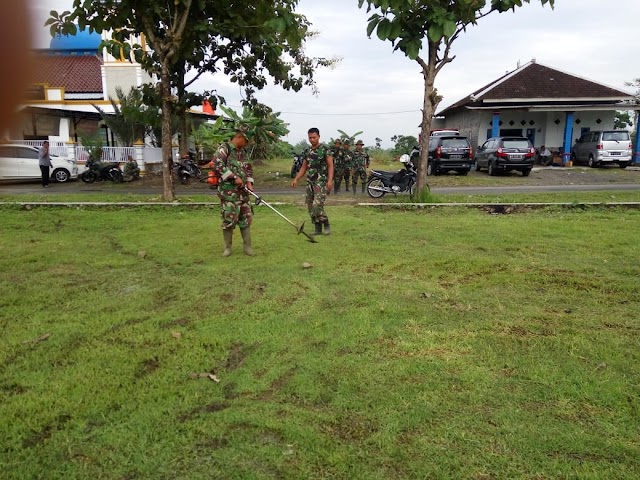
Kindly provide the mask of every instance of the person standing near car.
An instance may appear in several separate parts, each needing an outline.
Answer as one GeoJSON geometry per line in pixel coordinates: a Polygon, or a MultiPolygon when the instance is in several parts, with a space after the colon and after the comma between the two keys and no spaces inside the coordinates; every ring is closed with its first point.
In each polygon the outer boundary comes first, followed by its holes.
{"type": "Polygon", "coordinates": [[[356,187],[358,179],[360,179],[362,192],[363,194],[365,191],[367,174],[366,171],[370,163],[369,155],[363,149],[364,144],[362,140],[358,140],[356,144],[356,149],[353,155],[352,189],[355,196],[356,192],[356,187]]]}
{"type": "Polygon", "coordinates": [[[41,173],[42,180],[42,184],[43,188],[49,188],[50,170],[52,166],[49,150],[49,141],[44,141],[42,145],[39,150],[39,166],[41,173]]]}
{"type": "Polygon", "coordinates": [[[322,235],[324,226],[324,235],[331,234],[329,220],[324,208],[327,193],[333,188],[334,170],[333,156],[334,150],[320,143],[320,133],[318,128],[311,128],[308,132],[308,137],[311,147],[305,150],[301,168],[291,184],[294,189],[299,180],[307,173],[307,186],[305,200],[311,219],[315,226],[314,235],[322,235]]]}
{"type": "Polygon", "coordinates": [[[212,161],[213,165],[213,170],[220,181],[218,185],[218,194],[221,206],[222,226],[224,245],[223,257],[229,257],[232,252],[233,231],[238,225],[244,243],[243,250],[245,255],[255,256],[252,244],[250,228],[253,216],[248,190],[253,192],[253,169],[246,156],[244,149],[248,144],[252,135],[247,125],[241,125],[236,128],[235,134],[231,140],[220,145],[212,161]]]}

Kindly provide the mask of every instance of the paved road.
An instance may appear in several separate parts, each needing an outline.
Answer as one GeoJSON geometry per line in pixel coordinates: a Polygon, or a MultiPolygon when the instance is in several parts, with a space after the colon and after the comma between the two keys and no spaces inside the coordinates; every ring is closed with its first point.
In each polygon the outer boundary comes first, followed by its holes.
{"type": "MultiPolygon", "coordinates": [[[[451,195],[478,194],[497,194],[520,193],[589,191],[603,191],[640,190],[640,184],[612,184],[564,185],[530,185],[508,186],[496,186],[480,187],[476,186],[442,187],[432,187],[433,194],[451,195]]],[[[74,181],[67,184],[51,184],[51,188],[45,190],[38,183],[0,184],[0,194],[63,193],[67,194],[108,193],[154,195],[162,195],[162,187],[138,187],[127,189],[120,185],[102,184],[87,185],[79,181],[74,181]]],[[[259,192],[267,192],[273,195],[284,195],[289,194],[304,195],[304,188],[300,187],[296,189],[286,188],[258,189],[259,192]]],[[[184,187],[176,184],[176,194],[212,193],[207,187],[197,185],[184,187]]]]}

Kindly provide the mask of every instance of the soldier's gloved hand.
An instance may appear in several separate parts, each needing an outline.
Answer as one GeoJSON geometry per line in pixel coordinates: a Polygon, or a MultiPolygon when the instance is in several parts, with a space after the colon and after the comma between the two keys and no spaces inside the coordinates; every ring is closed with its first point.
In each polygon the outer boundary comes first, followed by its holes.
{"type": "Polygon", "coordinates": [[[245,187],[247,190],[252,191],[254,190],[253,185],[251,182],[247,182],[245,186],[245,187]]]}
{"type": "Polygon", "coordinates": [[[243,185],[243,181],[241,177],[237,176],[236,176],[234,180],[234,184],[239,187],[242,187],[243,185]]]}

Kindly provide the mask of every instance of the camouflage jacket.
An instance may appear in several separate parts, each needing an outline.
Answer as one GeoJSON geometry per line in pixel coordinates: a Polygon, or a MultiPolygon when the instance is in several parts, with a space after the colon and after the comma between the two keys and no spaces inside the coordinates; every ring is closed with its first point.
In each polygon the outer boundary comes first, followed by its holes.
{"type": "Polygon", "coordinates": [[[330,155],[333,157],[334,163],[334,168],[338,168],[343,166],[344,162],[344,150],[342,147],[330,146],[332,147],[327,147],[330,155]]]}
{"type": "Polygon", "coordinates": [[[355,153],[350,150],[346,149],[343,149],[343,166],[348,169],[352,169],[354,165],[353,154],[355,153]]]}
{"type": "Polygon", "coordinates": [[[246,160],[244,150],[237,150],[232,143],[224,143],[219,146],[217,151],[213,160],[214,165],[213,169],[216,174],[221,180],[218,187],[218,192],[220,196],[228,200],[234,199],[240,195],[246,195],[245,190],[235,185],[234,177],[240,177],[244,183],[254,183],[252,165],[246,160]]]}
{"type": "Polygon", "coordinates": [[[353,151],[353,168],[360,171],[362,170],[366,170],[370,163],[370,159],[368,154],[364,150],[360,151],[353,151]]]}
{"type": "Polygon", "coordinates": [[[327,157],[333,157],[334,150],[321,143],[316,149],[308,148],[304,151],[303,155],[307,162],[307,179],[309,183],[325,184],[328,180],[328,172],[327,157]]]}

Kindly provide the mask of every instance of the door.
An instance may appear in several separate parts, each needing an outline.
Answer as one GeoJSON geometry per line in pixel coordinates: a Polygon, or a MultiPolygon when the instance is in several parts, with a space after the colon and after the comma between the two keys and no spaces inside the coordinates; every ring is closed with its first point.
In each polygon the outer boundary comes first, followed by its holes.
{"type": "Polygon", "coordinates": [[[24,178],[41,178],[41,173],[39,167],[39,158],[38,151],[32,148],[19,146],[20,147],[16,147],[20,164],[20,176],[24,178]]]}
{"type": "Polygon", "coordinates": [[[19,160],[17,157],[16,147],[10,146],[4,146],[0,145],[0,179],[12,179],[19,178],[19,160]]]}
{"type": "Polygon", "coordinates": [[[586,162],[589,155],[585,156],[586,150],[592,136],[592,133],[586,133],[580,137],[573,148],[575,159],[580,162],[586,162]]]}
{"type": "Polygon", "coordinates": [[[477,152],[476,157],[477,164],[478,166],[487,167],[487,150],[494,140],[490,138],[479,148],[477,152]]]}
{"type": "Polygon", "coordinates": [[[527,129],[526,130],[526,137],[530,140],[531,144],[535,146],[535,142],[536,130],[535,128],[529,128],[527,129]]]}

